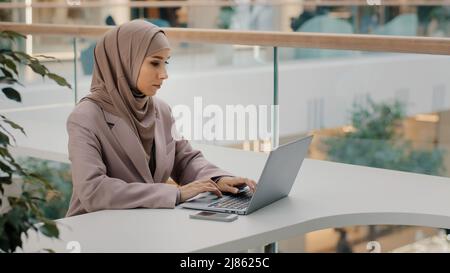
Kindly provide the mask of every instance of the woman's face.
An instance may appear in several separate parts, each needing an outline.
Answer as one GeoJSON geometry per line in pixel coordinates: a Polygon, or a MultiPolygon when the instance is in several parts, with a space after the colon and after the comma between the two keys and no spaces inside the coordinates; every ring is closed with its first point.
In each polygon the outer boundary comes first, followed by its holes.
{"type": "Polygon", "coordinates": [[[159,88],[161,88],[163,81],[167,79],[168,77],[166,66],[168,63],[167,61],[170,57],[170,49],[164,49],[156,53],[146,57],[143,62],[141,66],[137,82],[137,89],[141,92],[147,96],[154,96],[159,88]]]}

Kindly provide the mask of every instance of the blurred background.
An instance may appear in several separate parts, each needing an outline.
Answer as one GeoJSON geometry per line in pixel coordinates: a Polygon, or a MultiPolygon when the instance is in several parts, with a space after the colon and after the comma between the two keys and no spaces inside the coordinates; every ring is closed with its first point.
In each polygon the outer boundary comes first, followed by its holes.
{"type": "MultiPolygon", "coordinates": [[[[278,48],[279,145],[311,133],[315,135],[309,158],[431,175],[448,177],[450,168],[450,56],[294,48],[278,48]]],[[[265,1],[251,0],[132,1],[122,0],[100,1],[23,0],[11,1],[0,0],[0,21],[33,24],[90,25],[94,26],[115,25],[137,18],[141,18],[167,28],[195,28],[262,31],[299,32],[438,37],[450,37],[450,1],[382,1],[382,6],[363,1],[265,1]]],[[[2,48],[14,47],[35,56],[48,55],[59,60],[40,58],[49,69],[66,78],[74,86],[72,90],[64,89],[54,83],[44,80],[26,67],[19,67],[23,87],[17,86],[22,96],[22,103],[11,101],[0,95],[0,112],[26,129],[27,136],[17,135],[17,148],[15,153],[23,164],[47,177],[64,196],[58,202],[46,204],[45,211],[49,218],[56,219],[64,217],[70,199],[71,185],[70,165],[65,156],[67,148],[65,120],[77,101],[89,92],[96,38],[40,35],[29,35],[25,42],[14,44],[1,43],[2,48]]],[[[246,105],[271,106],[274,99],[274,51],[272,47],[174,42],[169,67],[169,79],[157,95],[173,106],[182,105],[193,106],[195,97],[201,97],[204,105],[246,105]]],[[[447,231],[433,228],[400,226],[357,226],[317,231],[279,243],[280,252],[449,252],[447,231]],[[381,249],[367,244],[373,241],[379,242],[381,249]]],[[[275,139],[271,138],[237,141],[215,140],[202,140],[198,142],[261,153],[270,151],[275,139]]],[[[251,126],[250,121],[243,128],[251,126]]]]}

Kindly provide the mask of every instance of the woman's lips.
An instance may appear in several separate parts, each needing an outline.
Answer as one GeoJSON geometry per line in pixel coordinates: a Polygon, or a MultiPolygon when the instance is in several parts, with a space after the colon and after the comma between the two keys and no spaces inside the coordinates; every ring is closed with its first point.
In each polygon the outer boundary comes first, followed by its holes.
{"type": "Polygon", "coordinates": [[[161,85],[152,85],[158,89],[162,88],[161,87],[161,85]]]}

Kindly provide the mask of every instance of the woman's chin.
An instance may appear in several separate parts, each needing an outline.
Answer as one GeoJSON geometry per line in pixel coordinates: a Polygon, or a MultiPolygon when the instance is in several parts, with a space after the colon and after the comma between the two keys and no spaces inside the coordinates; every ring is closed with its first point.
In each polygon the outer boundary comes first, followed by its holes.
{"type": "Polygon", "coordinates": [[[157,91],[158,90],[153,90],[145,92],[144,91],[144,95],[148,96],[152,96],[156,95],[157,91]]]}

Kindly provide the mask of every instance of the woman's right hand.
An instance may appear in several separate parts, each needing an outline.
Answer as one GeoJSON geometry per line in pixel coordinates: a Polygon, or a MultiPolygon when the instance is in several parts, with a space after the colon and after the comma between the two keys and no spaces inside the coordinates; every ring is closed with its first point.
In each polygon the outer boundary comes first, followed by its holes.
{"type": "Polygon", "coordinates": [[[184,202],[189,199],[201,193],[206,192],[210,192],[215,194],[219,197],[222,197],[222,194],[218,187],[216,183],[210,179],[206,179],[202,180],[198,180],[185,185],[179,188],[180,192],[180,202],[184,202]]]}

